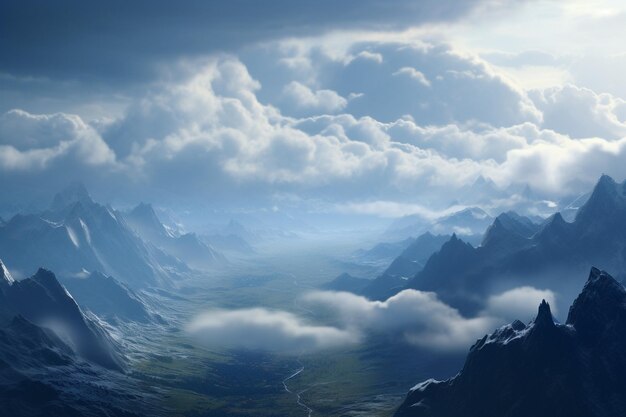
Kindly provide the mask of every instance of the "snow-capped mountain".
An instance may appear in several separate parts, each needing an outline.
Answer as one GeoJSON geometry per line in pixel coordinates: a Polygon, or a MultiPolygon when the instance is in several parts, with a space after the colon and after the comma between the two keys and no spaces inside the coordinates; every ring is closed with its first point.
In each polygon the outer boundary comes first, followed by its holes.
{"type": "Polygon", "coordinates": [[[0,280],[0,307],[2,315],[6,317],[22,316],[29,321],[35,324],[49,329],[76,353],[88,360],[108,368],[119,370],[123,368],[123,359],[118,347],[103,328],[94,320],[84,314],[80,309],[73,298],[58,281],[53,273],[44,269],[40,269],[32,277],[21,280],[14,280],[2,263],[2,276],[0,280]]]}
{"type": "MultiPolygon", "coordinates": [[[[32,417],[104,416],[137,417],[141,415],[157,415],[157,410],[150,400],[150,394],[141,387],[138,381],[126,373],[127,363],[121,348],[111,337],[98,319],[80,308],[52,272],[41,269],[32,277],[20,280],[15,280],[4,264],[0,260],[0,403],[1,415],[32,417]]],[[[109,294],[102,293],[102,297],[107,298],[109,294]]]]}
{"type": "Polygon", "coordinates": [[[429,380],[414,386],[396,413],[395,417],[525,417],[529,416],[548,417],[608,417],[626,415],[626,308],[626,289],[607,273],[593,268],[583,289],[570,308],[566,324],[555,323],[548,304],[544,301],[540,305],[536,319],[527,325],[517,320],[480,339],[470,350],[463,368],[457,376],[445,381],[429,380]]]}
{"type": "Polygon", "coordinates": [[[208,244],[201,241],[195,233],[190,233],[180,234],[173,230],[169,229],[161,222],[153,208],[150,204],[141,203],[132,210],[124,215],[127,222],[137,233],[141,238],[166,252],[176,257],[192,267],[197,268],[207,268],[226,261],[225,257],[208,244]]]}
{"type": "Polygon", "coordinates": [[[132,230],[121,215],[111,208],[94,202],[82,186],[74,185],[56,195],[49,210],[36,215],[16,215],[0,227],[0,254],[10,269],[24,277],[42,266],[56,271],[62,276],[72,276],[88,271],[101,271],[114,276],[134,287],[142,287],[154,285],[168,285],[172,277],[187,271],[187,266],[181,261],[152,245],[143,242],[132,230]]]}

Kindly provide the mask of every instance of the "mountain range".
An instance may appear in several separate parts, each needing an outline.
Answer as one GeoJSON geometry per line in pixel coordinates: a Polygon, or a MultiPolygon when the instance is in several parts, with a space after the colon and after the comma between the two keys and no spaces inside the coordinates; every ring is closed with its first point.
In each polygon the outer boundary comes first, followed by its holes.
{"type": "Polygon", "coordinates": [[[428,380],[415,386],[397,411],[395,417],[583,417],[608,417],[626,415],[626,297],[626,289],[607,273],[593,268],[583,289],[570,308],[566,323],[560,324],[554,321],[549,304],[544,301],[540,304],[536,318],[527,325],[519,321],[504,326],[479,340],[470,350],[463,368],[457,376],[445,381],[428,380]]]}
{"type": "Polygon", "coordinates": [[[124,214],[125,220],[143,240],[152,244],[167,253],[174,256],[193,268],[204,269],[226,262],[226,258],[209,244],[202,242],[195,233],[179,233],[175,230],[166,227],[160,220],[150,204],[141,203],[132,210],[124,214]]]}
{"type": "Polygon", "coordinates": [[[11,270],[19,276],[27,276],[41,266],[54,270],[62,277],[69,277],[88,272],[99,271],[112,275],[135,288],[158,285],[171,285],[172,279],[189,271],[185,263],[155,246],[139,238],[121,215],[110,207],[99,204],[93,201],[83,186],[75,184],[56,195],[49,209],[39,214],[17,214],[0,227],[0,255],[11,270]]]}
{"type": "Polygon", "coordinates": [[[407,285],[407,281],[411,278],[424,267],[424,265],[433,253],[437,252],[450,237],[449,235],[434,235],[430,232],[426,232],[415,239],[393,260],[382,274],[373,280],[366,286],[361,289],[359,293],[366,296],[371,299],[384,300],[401,290],[407,285]]]}
{"type": "Polygon", "coordinates": [[[579,209],[573,223],[566,222],[558,212],[539,225],[534,224],[531,220],[510,212],[499,215],[487,230],[480,246],[474,247],[454,235],[426,263],[423,269],[407,282],[405,287],[436,292],[442,300],[468,314],[473,314],[483,308],[483,302],[488,295],[522,285],[528,285],[552,289],[562,295],[565,300],[573,300],[581,283],[579,277],[594,264],[606,265],[607,270],[622,280],[626,267],[626,182],[619,184],[607,176],[602,175],[587,202],[579,209]]]}

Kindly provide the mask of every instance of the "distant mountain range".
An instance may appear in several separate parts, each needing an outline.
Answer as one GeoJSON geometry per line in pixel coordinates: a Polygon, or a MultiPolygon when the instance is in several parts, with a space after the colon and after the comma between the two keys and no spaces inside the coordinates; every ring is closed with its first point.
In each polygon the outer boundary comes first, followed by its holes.
{"type": "Polygon", "coordinates": [[[359,293],[366,296],[371,299],[384,300],[406,287],[408,280],[424,267],[424,265],[433,253],[437,252],[450,237],[449,235],[434,235],[429,232],[426,232],[415,239],[393,260],[384,272],[359,291],[359,293]]]}
{"type": "Polygon", "coordinates": [[[607,417],[626,415],[626,289],[607,273],[593,268],[583,289],[570,308],[565,325],[555,323],[548,304],[544,301],[539,307],[537,317],[528,326],[518,320],[482,338],[471,348],[464,366],[458,375],[446,381],[429,380],[413,387],[396,413],[395,417],[607,417]]]}
{"type": "Polygon", "coordinates": [[[204,269],[212,267],[218,264],[225,264],[226,258],[209,244],[201,241],[195,233],[187,233],[181,234],[174,230],[167,228],[160,220],[150,204],[141,203],[129,212],[124,214],[125,220],[143,240],[152,244],[167,253],[174,256],[194,268],[204,269]]]}
{"type": "Polygon", "coordinates": [[[404,239],[410,237],[418,236],[426,232],[438,234],[455,234],[463,236],[468,240],[478,243],[481,237],[487,228],[494,220],[487,212],[478,207],[469,207],[447,215],[438,219],[433,222],[425,219],[419,215],[409,215],[398,219],[391,224],[385,233],[386,238],[404,239]]]}
{"type": "Polygon", "coordinates": [[[94,202],[82,185],[74,184],[56,195],[49,210],[36,215],[16,215],[0,227],[0,255],[11,270],[17,272],[19,276],[26,276],[41,267],[45,267],[55,271],[64,278],[88,272],[99,271],[112,275],[136,288],[157,285],[170,285],[173,278],[190,270],[185,263],[155,246],[140,239],[127,223],[122,215],[111,208],[94,202]]]}
{"type": "MultiPolygon", "coordinates": [[[[454,235],[435,253],[425,263],[424,267],[401,287],[395,287],[396,292],[406,288],[436,292],[441,299],[466,314],[473,314],[484,308],[484,300],[491,294],[522,285],[531,285],[543,288],[550,288],[558,292],[564,300],[573,300],[576,294],[576,288],[582,284],[579,277],[594,264],[606,265],[607,270],[622,280],[626,269],[626,183],[619,184],[607,176],[602,176],[585,204],[577,210],[575,220],[568,224],[558,212],[540,224],[513,212],[504,213],[496,217],[486,232],[480,246],[475,247],[454,235]]],[[[377,299],[390,295],[382,290],[379,294],[374,293],[369,296],[377,299]]]]}

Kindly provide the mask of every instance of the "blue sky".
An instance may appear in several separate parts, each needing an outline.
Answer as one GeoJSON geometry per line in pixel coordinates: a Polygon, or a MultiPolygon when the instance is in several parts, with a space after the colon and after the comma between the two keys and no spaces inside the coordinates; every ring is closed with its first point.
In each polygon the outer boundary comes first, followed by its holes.
{"type": "Polygon", "coordinates": [[[283,1],[267,2],[239,1],[188,2],[174,6],[169,2],[62,2],[6,1],[0,5],[0,180],[4,192],[0,205],[28,204],[73,180],[83,180],[96,196],[120,202],[207,204],[233,208],[297,206],[311,210],[366,213],[388,217],[467,203],[462,197],[479,176],[492,180],[498,190],[519,190],[528,184],[540,198],[555,199],[587,190],[601,173],[626,178],[626,89],[621,80],[626,64],[623,45],[626,7],[615,1],[376,1],[283,1]]]}

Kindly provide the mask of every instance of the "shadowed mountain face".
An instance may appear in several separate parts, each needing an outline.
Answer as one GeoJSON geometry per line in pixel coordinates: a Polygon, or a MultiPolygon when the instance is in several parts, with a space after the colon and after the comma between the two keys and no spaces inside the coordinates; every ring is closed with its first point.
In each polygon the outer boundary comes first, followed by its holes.
{"type": "Polygon", "coordinates": [[[2,314],[6,317],[20,315],[29,321],[40,326],[50,329],[61,339],[77,353],[86,359],[110,369],[122,370],[123,364],[123,359],[116,346],[105,330],[93,320],[84,315],[74,300],[58,281],[53,273],[44,269],[40,269],[34,276],[20,281],[11,280],[5,273],[0,284],[0,301],[2,305],[2,314]]]}
{"type": "Polygon", "coordinates": [[[439,252],[429,259],[422,271],[407,283],[408,288],[437,292],[442,299],[467,314],[472,314],[480,310],[485,296],[520,285],[532,285],[551,288],[564,295],[564,299],[572,300],[575,296],[575,288],[582,284],[576,277],[582,276],[593,264],[601,264],[621,279],[626,267],[626,183],[618,184],[607,176],[602,176],[587,203],[581,207],[574,223],[567,223],[558,212],[539,226],[521,217],[507,213],[499,216],[486,232],[482,245],[474,248],[455,237],[445,244],[439,252]]]}
{"type": "Polygon", "coordinates": [[[154,407],[146,402],[147,395],[138,389],[135,380],[120,372],[125,362],[117,346],[98,322],[83,313],[70,295],[51,272],[40,269],[33,277],[15,281],[0,260],[0,416],[29,416],[64,417],[83,416],[132,417],[142,414],[155,415],[154,407]]]}
{"type": "Polygon", "coordinates": [[[417,385],[409,393],[405,401],[396,413],[396,417],[524,417],[530,416],[547,417],[605,417],[626,415],[626,293],[626,289],[609,275],[594,268],[583,290],[571,306],[566,325],[555,324],[549,306],[545,301],[540,305],[536,319],[528,325],[516,321],[479,340],[471,349],[463,369],[456,377],[442,382],[430,380],[417,385]]]}
{"type": "Polygon", "coordinates": [[[405,287],[408,280],[424,267],[424,265],[433,253],[437,252],[441,247],[451,236],[445,235],[434,235],[429,232],[426,232],[418,237],[396,257],[382,274],[365,287],[358,292],[372,299],[383,300],[394,294],[405,287]]]}
{"type": "Polygon", "coordinates": [[[64,285],[76,299],[78,303],[100,317],[112,322],[118,319],[134,321],[142,323],[147,323],[156,320],[157,316],[151,313],[143,299],[135,292],[124,284],[111,277],[105,275],[99,272],[93,272],[89,276],[82,278],[70,278],[62,280],[64,285]]]}
{"type": "Polygon", "coordinates": [[[61,276],[71,276],[88,271],[104,271],[135,287],[169,284],[172,276],[187,271],[185,264],[155,247],[145,243],[134,233],[119,214],[112,209],[94,202],[83,187],[75,185],[56,195],[49,211],[36,215],[17,215],[4,224],[0,226],[0,253],[10,269],[25,275],[41,266],[57,271],[61,276]]]}

